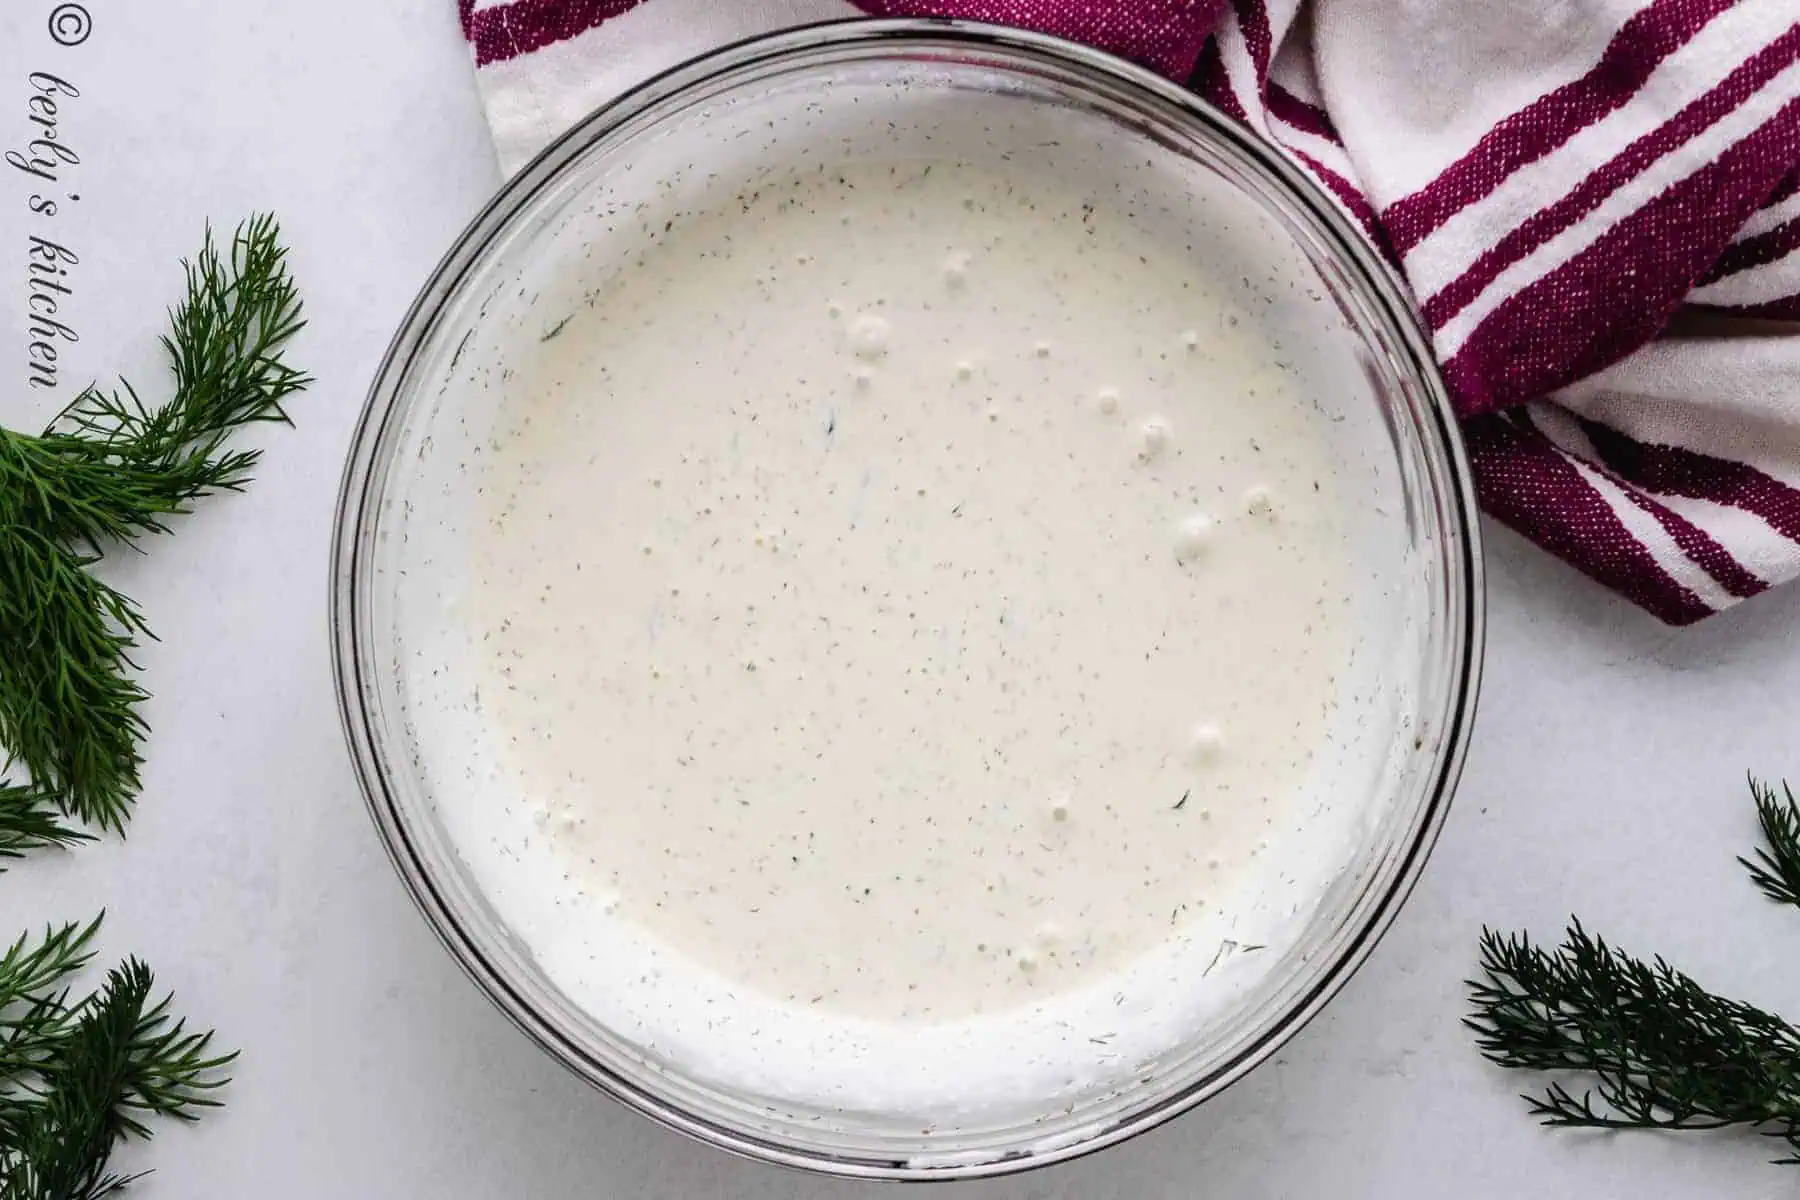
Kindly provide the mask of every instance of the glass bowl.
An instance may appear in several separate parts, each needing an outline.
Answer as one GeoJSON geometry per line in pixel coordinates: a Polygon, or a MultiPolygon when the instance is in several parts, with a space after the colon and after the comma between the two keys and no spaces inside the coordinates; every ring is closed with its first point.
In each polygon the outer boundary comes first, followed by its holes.
{"type": "MultiPolygon", "coordinates": [[[[1396,277],[1327,196],[1268,146],[1172,83],[1110,56],[1045,36],[950,21],[848,21],[746,41],[669,71],[585,118],[509,181],[450,249],[409,311],[380,368],[349,451],[336,520],[331,593],[335,678],[350,751],[379,833],[405,885],[445,946],[494,1003],[549,1054],[602,1091],[668,1126],[744,1156],[844,1176],[933,1180],[992,1175],[1043,1165],[1114,1144],[1211,1098],[1272,1054],[1341,987],[1387,927],[1415,881],[1445,817],[1473,715],[1482,640],[1483,590],[1469,473],[1443,386],[1396,277]],[[1154,163],[1175,189],[1173,209],[1202,220],[1200,236],[1258,246],[1289,286],[1268,304],[1296,331],[1285,353],[1302,358],[1318,400],[1346,430],[1339,450],[1358,529],[1357,676],[1339,707],[1355,713],[1353,753],[1323,780],[1319,812],[1343,810],[1341,862],[1252,978],[1175,1047],[1135,1063],[1126,1076],[1027,1105],[923,1122],[917,1113],[816,1104],[735,1084],[599,1021],[562,991],[511,927],[460,853],[434,795],[434,766],[419,733],[418,688],[449,686],[459,668],[421,632],[454,603],[453,588],[424,585],[456,555],[454,514],[467,502],[483,396],[544,333],[561,269],[574,259],[614,253],[609,213],[695,169],[770,153],[783,138],[809,139],[847,157],[878,152],[1007,156],[1019,149],[1101,179],[1125,163],[1154,163]]],[[[460,719],[479,718],[479,693],[460,719]]]]}

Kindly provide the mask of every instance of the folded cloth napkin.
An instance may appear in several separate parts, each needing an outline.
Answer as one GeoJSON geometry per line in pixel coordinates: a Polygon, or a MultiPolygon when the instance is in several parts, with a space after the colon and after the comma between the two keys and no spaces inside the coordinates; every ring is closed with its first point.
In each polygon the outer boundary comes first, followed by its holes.
{"type": "Polygon", "coordinates": [[[1557,0],[1529,5],[1481,0],[859,0],[459,0],[501,165],[510,172],[592,108],[652,74],[727,41],[804,22],[857,15],[947,15],[1029,27],[1096,45],[1178,80],[1279,147],[1323,185],[1403,271],[1460,412],[1482,503],[1489,513],[1670,623],[1687,624],[1800,573],[1800,0],[1557,0]]]}

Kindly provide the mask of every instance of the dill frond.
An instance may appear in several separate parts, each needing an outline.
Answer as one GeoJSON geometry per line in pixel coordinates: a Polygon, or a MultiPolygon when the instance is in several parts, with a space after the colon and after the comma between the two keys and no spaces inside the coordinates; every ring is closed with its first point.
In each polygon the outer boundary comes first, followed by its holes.
{"type": "Polygon", "coordinates": [[[20,937],[0,958],[0,1200],[94,1200],[123,1188],[131,1179],[107,1172],[106,1163],[116,1143],[125,1138],[151,1136],[144,1119],[155,1114],[191,1121],[218,1102],[210,1094],[228,1081],[223,1074],[236,1055],[212,1053],[212,1032],[194,1033],[169,1013],[170,998],[152,1003],[153,974],[135,957],[112,969],[100,990],[71,1004],[70,979],[93,960],[91,945],[102,918],[83,925],[70,924],[47,930],[41,938],[20,937]]]}
{"type": "Polygon", "coordinates": [[[1764,845],[1755,851],[1753,858],[1740,857],[1738,861],[1749,870],[1753,882],[1773,901],[1800,906],[1800,805],[1784,780],[1781,795],[1778,799],[1774,788],[1750,776],[1749,783],[1756,804],[1760,829],[1764,845]]]}
{"type": "Polygon", "coordinates": [[[210,493],[240,490],[249,480],[261,452],[225,446],[232,433],[250,423],[288,420],[283,401],[311,381],[281,358],[286,343],[302,328],[301,307],[273,218],[259,215],[240,226],[223,254],[208,228],[199,254],[185,265],[186,295],[170,314],[170,331],[161,339],[174,375],[174,395],[159,405],[146,404],[128,382],[109,392],[89,386],[39,435],[0,429],[0,744],[30,784],[0,780],[0,858],[35,845],[65,844],[77,837],[46,816],[52,811],[107,830],[122,831],[140,786],[139,746],[146,731],[138,706],[147,695],[132,676],[131,651],[150,631],[134,603],[90,573],[101,552],[169,529],[167,521],[210,493]]]}
{"type": "MultiPolygon", "coordinates": [[[[1785,1143],[1784,1163],[1800,1163],[1800,1030],[1776,1013],[1713,993],[1660,957],[1645,960],[1619,950],[1572,919],[1560,946],[1542,947],[1523,934],[1506,935],[1484,928],[1480,942],[1482,979],[1468,981],[1473,1012],[1465,1019],[1483,1056],[1503,1067],[1586,1076],[1591,1085],[1581,1090],[1559,1080],[1525,1100],[1546,1125],[1588,1128],[1694,1130],[1748,1126],[1785,1143]]],[[[1751,779],[1765,844],[1752,859],[1741,859],[1766,895],[1787,903],[1800,903],[1800,813],[1785,783],[1784,798],[1751,779]]]]}
{"type": "Polygon", "coordinates": [[[0,859],[17,858],[34,849],[53,846],[67,846],[92,839],[90,834],[65,824],[52,798],[33,786],[0,783],[0,859]]]}

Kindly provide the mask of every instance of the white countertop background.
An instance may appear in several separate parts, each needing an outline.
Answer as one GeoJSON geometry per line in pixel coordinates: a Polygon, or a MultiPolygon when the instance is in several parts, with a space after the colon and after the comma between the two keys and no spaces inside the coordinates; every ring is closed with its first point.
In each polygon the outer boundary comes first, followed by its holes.
{"type": "MultiPolygon", "coordinates": [[[[531,1045],[463,978],[402,892],[367,819],[339,735],[326,644],[328,540],[341,460],[369,378],[397,320],[441,252],[498,182],[452,0],[88,0],[94,33],[75,49],[53,45],[44,25],[54,0],[7,0],[0,12],[0,152],[28,140],[26,73],[52,70],[82,89],[60,114],[59,136],[82,156],[64,189],[83,196],[47,222],[25,210],[32,180],[0,164],[0,424],[36,426],[86,378],[123,371],[153,396],[165,386],[155,341],[202,226],[268,208],[281,215],[312,323],[292,351],[318,382],[292,405],[297,427],[251,435],[269,453],[251,491],[211,502],[143,556],[120,555],[108,572],[142,603],[162,640],[140,654],[152,700],[144,797],[127,839],[39,858],[0,876],[0,934],[108,909],[102,959],[142,954],[192,1017],[244,1052],[225,1108],[192,1129],[159,1123],[154,1145],[118,1161],[157,1169],[131,1193],[152,1200],[619,1197],[631,1200],[867,1196],[874,1191],[740,1162],[666,1132],[586,1088],[531,1045]],[[81,257],[65,314],[82,336],[55,400],[24,388],[25,237],[33,231],[59,238],[81,257]]],[[[1340,997],[1267,1065],[1211,1104],[1135,1142],[1064,1167],[962,1189],[971,1200],[1376,1197],[1771,1197],[1790,1194],[1799,1175],[1764,1163],[1775,1147],[1742,1138],[1579,1135],[1537,1129],[1514,1094],[1533,1081],[1483,1064],[1458,1023],[1482,922],[1553,937],[1570,911],[1631,949],[1664,953],[1711,986],[1800,1015],[1800,916],[1759,900],[1733,861],[1755,836],[1743,772],[1800,777],[1800,589],[1764,597],[1689,632],[1668,631],[1502,530],[1489,526],[1491,622],[1486,687],[1463,785],[1427,874],[1385,941],[1340,997]]]]}

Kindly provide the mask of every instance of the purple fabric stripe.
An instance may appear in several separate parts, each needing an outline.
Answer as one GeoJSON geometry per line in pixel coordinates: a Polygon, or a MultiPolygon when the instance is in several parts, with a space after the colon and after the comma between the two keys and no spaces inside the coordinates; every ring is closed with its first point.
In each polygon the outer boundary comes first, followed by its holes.
{"type": "Polygon", "coordinates": [[[1752,513],[1785,537],[1800,543],[1800,493],[1748,464],[1711,456],[1676,446],[1640,442],[1597,422],[1580,418],[1581,425],[1606,466],[1624,480],[1651,491],[1728,505],[1752,513]]]}
{"type": "Polygon", "coordinates": [[[1762,206],[1766,208],[1785,200],[1800,192],[1800,167],[1786,175],[1762,206]]]}
{"type": "Polygon", "coordinates": [[[1709,164],[1621,221],[1591,246],[1543,278],[1513,294],[1488,316],[1443,368],[1463,415],[1468,416],[1539,397],[1621,358],[1659,332],[1701,272],[1718,257],[1726,243],[1800,151],[1800,100],[1800,96],[1709,164]]]}
{"type": "Polygon", "coordinates": [[[1286,147],[1287,151],[1307,167],[1341,202],[1392,264],[1398,266],[1398,262],[1378,221],[1375,211],[1367,199],[1354,185],[1307,153],[1292,147],[1286,147]]]}
{"type": "Polygon", "coordinates": [[[1685,625],[1709,615],[1711,610],[1690,590],[1675,581],[1625,527],[1611,507],[1542,433],[1514,414],[1488,414],[1465,423],[1464,430],[1481,505],[1490,514],[1611,589],[1616,590],[1670,624],[1685,625]]]}
{"type": "MultiPolygon", "coordinates": [[[[1065,0],[856,0],[857,6],[875,16],[941,16],[997,23],[1041,31],[1093,46],[1147,66],[1161,74],[1177,80],[1187,77],[1194,69],[1204,43],[1228,0],[1135,0],[1131,3],[1094,3],[1065,0]]],[[[738,3],[744,0],[717,0],[721,3],[738,3]]]]}
{"type": "Polygon", "coordinates": [[[1735,598],[1742,599],[1756,595],[1767,588],[1767,584],[1744,568],[1717,540],[1681,515],[1633,489],[1625,486],[1622,490],[1631,502],[1658,522],[1687,557],[1702,568],[1726,591],[1735,598]]]}
{"type": "Polygon", "coordinates": [[[1301,99],[1277,83],[1268,80],[1265,89],[1265,102],[1270,114],[1291,127],[1327,140],[1341,147],[1341,139],[1325,110],[1301,99]]]}
{"type": "MultiPolygon", "coordinates": [[[[1601,462],[1563,448],[1563,454],[1577,459],[1621,490],[1633,505],[1656,520],[1686,557],[1701,568],[1728,593],[1740,600],[1765,591],[1768,585],[1749,571],[1710,534],[1672,509],[1653,498],[1611,469],[1596,445],[1595,452],[1601,455],[1601,462]]],[[[1585,433],[1599,429],[1613,441],[1637,445],[1623,435],[1579,418],[1574,418],[1585,433]]]]}
{"type": "Polygon", "coordinates": [[[1730,243],[1720,257],[1698,282],[1702,286],[1738,272],[1775,262],[1800,249],[1800,216],[1761,234],[1730,243]]]}
{"type": "Polygon", "coordinates": [[[476,11],[465,1],[463,16],[465,35],[474,47],[477,67],[505,61],[576,36],[636,6],[642,0],[517,0],[499,7],[476,11]]]}
{"type": "MultiPolygon", "coordinates": [[[[1634,141],[1569,192],[1509,231],[1477,258],[1467,271],[1425,301],[1422,311],[1430,327],[1437,330],[1475,299],[1501,272],[1585,217],[1607,197],[1658,160],[1727,116],[1794,61],[1800,46],[1800,24],[1743,63],[1709,92],[1690,103],[1671,119],[1634,141]]],[[[1766,187],[1757,194],[1751,210],[1760,206],[1767,191],[1766,187]]],[[[1773,185],[1766,170],[1758,176],[1773,185]]]]}
{"type": "Polygon", "coordinates": [[[1271,34],[1266,12],[1261,0],[1232,0],[1232,5],[1246,44],[1255,74],[1255,80],[1259,91],[1263,90],[1267,78],[1272,50],[1271,34]]]}
{"type": "Polygon", "coordinates": [[[1205,41],[1187,86],[1228,116],[1241,123],[1248,123],[1247,114],[1231,86],[1215,36],[1209,36],[1205,41]]]}
{"type": "Polygon", "coordinates": [[[1482,137],[1475,147],[1421,190],[1396,201],[1381,214],[1398,251],[1405,254],[1457,212],[1490,193],[1520,167],[1545,156],[1567,142],[1572,136],[1630,100],[1662,61],[1688,41],[1711,20],[1731,6],[1732,0],[1658,0],[1625,22],[1593,68],[1582,77],[1552,91],[1506,118],[1482,137]]]}

